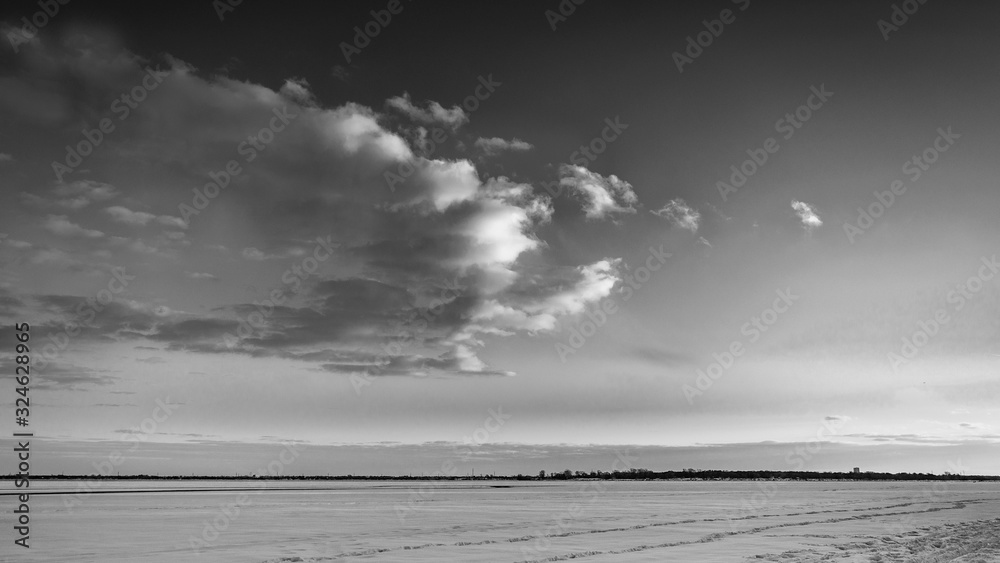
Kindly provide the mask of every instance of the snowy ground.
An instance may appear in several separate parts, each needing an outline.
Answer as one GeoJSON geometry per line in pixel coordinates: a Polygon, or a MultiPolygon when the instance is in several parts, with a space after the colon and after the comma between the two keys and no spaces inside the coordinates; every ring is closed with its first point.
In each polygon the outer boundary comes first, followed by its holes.
{"type": "MultiPolygon", "coordinates": [[[[32,485],[30,550],[14,546],[12,527],[13,496],[3,495],[3,539],[0,561],[51,562],[202,561],[206,562],[423,561],[503,562],[577,560],[596,562],[676,561],[692,562],[755,561],[936,562],[975,563],[1000,562],[1000,483],[680,482],[292,482],[268,483],[266,489],[254,482],[97,482],[90,496],[72,494],[80,483],[34,481],[32,485]],[[182,489],[186,491],[159,492],[155,489],[182,489]],[[70,494],[39,494],[67,490],[70,494]]],[[[11,493],[11,483],[4,483],[0,491],[11,493]]]]}

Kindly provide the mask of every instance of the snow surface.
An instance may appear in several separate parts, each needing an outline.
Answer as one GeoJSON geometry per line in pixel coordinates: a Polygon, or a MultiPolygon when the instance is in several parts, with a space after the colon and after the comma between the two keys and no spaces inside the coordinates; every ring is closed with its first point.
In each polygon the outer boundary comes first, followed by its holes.
{"type": "Polygon", "coordinates": [[[30,550],[13,546],[11,482],[2,485],[5,529],[0,550],[1,561],[36,562],[214,562],[415,561],[512,562],[571,559],[593,562],[680,561],[708,562],[741,561],[946,561],[986,563],[1000,560],[1000,482],[831,482],[577,481],[561,482],[409,482],[279,482],[197,481],[93,482],[94,494],[74,496],[82,483],[32,481],[30,550]],[[197,489],[193,491],[155,492],[166,489],[197,489]]]}

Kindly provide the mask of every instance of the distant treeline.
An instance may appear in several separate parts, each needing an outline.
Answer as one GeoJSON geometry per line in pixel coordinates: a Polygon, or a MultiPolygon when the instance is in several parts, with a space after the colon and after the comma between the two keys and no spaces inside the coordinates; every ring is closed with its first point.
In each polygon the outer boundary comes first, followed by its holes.
{"type": "MultiPolygon", "coordinates": [[[[990,475],[969,475],[917,473],[780,471],[758,470],[753,471],[703,470],[658,471],[634,468],[628,471],[565,471],[548,473],[541,471],[536,475],[502,475],[488,474],[471,476],[421,475],[318,475],[297,476],[213,475],[65,475],[32,475],[31,480],[282,480],[287,481],[404,480],[481,481],[498,480],[527,481],[550,481],[583,479],[598,480],[806,480],[889,481],[936,480],[963,481],[1000,480],[1000,476],[990,475]]],[[[3,479],[15,479],[16,475],[6,475],[3,479]]]]}

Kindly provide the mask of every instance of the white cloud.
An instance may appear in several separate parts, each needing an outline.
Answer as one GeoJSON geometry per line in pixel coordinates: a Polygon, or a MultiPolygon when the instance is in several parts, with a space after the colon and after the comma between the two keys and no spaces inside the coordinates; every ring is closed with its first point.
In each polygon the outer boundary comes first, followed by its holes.
{"type": "Polygon", "coordinates": [[[20,194],[23,202],[30,205],[44,208],[59,207],[75,211],[82,209],[97,201],[105,201],[115,197],[119,194],[115,187],[109,184],[87,180],[83,180],[65,184],[58,184],[50,192],[47,198],[31,193],[24,192],[20,194]]]}
{"type": "Polygon", "coordinates": [[[415,165],[421,167],[415,175],[414,181],[423,193],[414,200],[429,200],[437,211],[443,211],[454,204],[474,199],[481,183],[475,167],[467,160],[452,161],[420,159],[415,165]]]}
{"type": "Polygon", "coordinates": [[[280,94],[304,106],[310,106],[315,105],[316,101],[313,95],[309,89],[309,83],[304,79],[288,79],[284,84],[279,91],[280,94]]]}
{"type": "Polygon", "coordinates": [[[46,219],[42,226],[47,230],[57,235],[71,237],[99,238],[104,236],[104,232],[84,228],[68,220],[67,216],[61,215],[49,215],[46,219]]]}
{"type": "Polygon", "coordinates": [[[815,206],[809,204],[804,202],[792,200],[791,206],[797,214],[802,222],[805,229],[810,232],[824,224],[816,212],[815,206]]]}
{"type": "Polygon", "coordinates": [[[426,124],[439,123],[448,127],[453,130],[467,122],[468,118],[463,109],[457,105],[448,110],[436,101],[429,102],[426,108],[421,108],[413,104],[408,93],[404,93],[403,96],[397,96],[389,99],[386,103],[388,107],[406,115],[415,121],[426,124]]]}
{"type": "Polygon", "coordinates": [[[571,283],[551,293],[517,303],[502,304],[498,299],[489,299],[479,303],[470,314],[471,321],[482,327],[490,327],[502,333],[518,330],[533,332],[555,330],[559,317],[583,313],[587,306],[608,296],[619,279],[620,259],[605,259],[591,264],[575,268],[576,279],[571,283]]]}
{"type": "Polygon", "coordinates": [[[17,239],[7,238],[4,235],[3,240],[3,244],[10,246],[14,248],[22,249],[31,248],[33,245],[29,242],[17,239]]]}
{"type": "Polygon", "coordinates": [[[586,217],[592,219],[603,219],[615,213],[636,213],[635,205],[639,202],[630,184],[614,175],[604,177],[581,166],[564,164],[560,166],[560,184],[575,193],[582,199],[586,217]]]}
{"type": "Polygon", "coordinates": [[[159,224],[180,229],[187,229],[187,223],[178,217],[163,215],[157,216],[153,214],[144,212],[130,210],[122,206],[112,206],[104,210],[115,220],[122,223],[134,226],[144,226],[155,220],[159,224]]]}
{"type": "Polygon", "coordinates": [[[77,205],[84,206],[96,201],[105,201],[117,196],[118,192],[116,188],[110,184],[89,180],[81,180],[72,182],[68,184],[60,184],[55,187],[53,191],[55,195],[62,198],[67,198],[57,203],[66,206],[72,206],[75,201],[77,205]]]}
{"type": "Polygon", "coordinates": [[[411,149],[401,137],[385,130],[378,124],[376,114],[366,107],[356,104],[349,103],[335,110],[311,110],[307,122],[315,125],[326,139],[329,147],[338,153],[349,157],[358,155],[367,156],[374,166],[380,166],[387,162],[398,162],[411,159],[413,155],[411,149]]]}
{"type": "Polygon", "coordinates": [[[38,249],[30,258],[31,263],[36,264],[45,264],[62,267],[74,266],[78,263],[67,253],[58,249],[51,248],[49,249],[38,249]]]}
{"type": "Polygon", "coordinates": [[[693,233],[697,232],[700,225],[701,215],[698,211],[687,205],[683,199],[678,198],[670,201],[661,209],[650,212],[670,221],[674,226],[691,231],[693,233]]]}
{"type": "Polygon", "coordinates": [[[152,220],[155,219],[155,215],[143,212],[133,211],[121,206],[115,206],[104,209],[109,214],[113,219],[119,222],[135,226],[143,226],[147,224],[152,220]]]}
{"type": "Polygon", "coordinates": [[[479,137],[475,142],[475,146],[483,151],[486,155],[496,155],[504,151],[526,151],[535,148],[531,144],[516,138],[509,141],[498,137],[486,138],[479,137]]]}
{"type": "MultiPolygon", "coordinates": [[[[227,239],[246,241],[231,252],[250,262],[292,256],[291,245],[305,246],[307,254],[318,234],[351,245],[342,271],[398,289],[399,298],[379,302],[385,313],[338,316],[337,325],[320,324],[340,338],[375,348],[370,337],[393,332],[386,319],[402,317],[439,295],[436,287],[443,280],[463,286],[427,330],[423,353],[434,369],[495,373],[476,354],[484,336],[553,328],[560,316],[575,314],[610,291],[617,280],[616,261],[607,260],[588,265],[548,267],[540,256],[525,256],[546,249],[535,228],[552,219],[552,200],[530,186],[501,177],[485,177],[470,160],[432,159],[417,155],[405,136],[385,128],[386,115],[354,102],[331,108],[320,107],[305,81],[290,79],[279,90],[223,77],[206,78],[191,71],[182,61],[171,61],[161,95],[152,96],[130,117],[131,126],[116,146],[114,169],[101,159],[89,161],[93,177],[115,177],[120,163],[159,167],[163,175],[157,179],[168,200],[191,206],[190,170],[218,170],[250,132],[273,120],[277,112],[294,117],[253,161],[253,173],[233,178],[223,202],[208,215],[191,214],[191,232],[187,237],[181,210],[164,215],[132,210],[112,185],[84,181],[59,186],[57,194],[41,193],[50,212],[63,213],[61,207],[82,208],[100,201],[104,220],[167,230],[141,239],[107,236],[109,247],[117,251],[168,252],[179,261],[190,258],[183,252],[172,252],[184,244],[230,252],[209,244],[227,239]],[[223,221],[228,207],[245,212],[246,221],[223,221]],[[390,183],[387,172],[399,175],[398,183],[390,183]]],[[[594,219],[634,212],[638,201],[629,183],[567,165],[563,178],[594,219]]],[[[117,50],[94,52],[93,57],[117,64],[116,74],[108,75],[77,53],[53,52],[48,59],[54,69],[97,68],[98,76],[84,73],[80,79],[102,100],[134,85],[144,74],[142,62],[117,50]]],[[[436,102],[413,103],[407,95],[387,101],[386,111],[414,120],[402,128],[461,127],[469,118],[459,106],[448,109],[436,102]]],[[[104,234],[75,225],[62,215],[52,215],[45,228],[61,234],[96,237],[104,234]]],[[[487,138],[478,144],[482,150],[527,150],[528,142],[487,138]]],[[[197,264],[180,262],[177,269],[191,280],[213,280],[197,264]]],[[[64,96],[46,82],[24,86],[40,95],[64,96]]],[[[105,106],[77,109],[75,100],[65,99],[65,113],[106,111],[105,106]]],[[[67,263],[66,253],[52,252],[35,258],[46,263],[67,263]]],[[[275,335],[281,336],[281,323],[274,319],[275,335]]]]}
{"type": "Polygon", "coordinates": [[[268,256],[258,249],[253,247],[248,247],[243,249],[242,254],[243,257],[249,260],[262,261],[268,258],[268,256]]]}
{"type": "Polygon", "coordinates": [[[178,217],[171,216],[167,215],[161,215],[156,218],[157,223],[169,227],[180,229],[187,229],[188,225],[184,220],[178,217]]]}

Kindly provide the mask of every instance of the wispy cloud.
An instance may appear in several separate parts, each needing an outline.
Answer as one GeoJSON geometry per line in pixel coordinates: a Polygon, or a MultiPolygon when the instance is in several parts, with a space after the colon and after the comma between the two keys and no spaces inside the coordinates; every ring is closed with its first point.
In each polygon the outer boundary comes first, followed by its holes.
{"type": "Polygon", "coordinates": [[[683,199],[678,198],[670,201],[661,209],[650,211],[654,214],[668,220],[674,226],[696,233],[700,225],[701,219],[701,214],[696,210],[687,204],[683,199]]]}
{"type": "Polygon", "coordinates": [[[516,138],[509,141],[498,137],[486,138],[480,137],[475,142],[475,146],[481,150],[486,154],[491,156],[499,154],[505,151],[527,151],[533,148],[531,144],[516,138]]]}
{"type": "Polygon", "coordinates": [[[603,219],[608,218],[615,214],[635,214],[638,200],[631,184],[613,175],[605,177],[582,166],[562,164],[560,168],[560,182],[562,186],[567,188],[582,201],[586,217],[590,219],[603,219]]]}
{"type": "Polygon", "coordinates": [[[439,124],[444,125],[451,129],[456,129],[468,121],[468,117],[463,109],[456,105],[449,109],[444,107],[440,103],[433,101],[427,103],[426,107],[422,108],[412,102],[409,94],[405,93],[401,96],[397,96],[387,100],[386,106],[407,116],[414,121],[426,124],[439,124]]]}
{"type": "Polygon", "coordinates": [[[97,238],[104,237],[104,233],[98,230],[88,229],[84,228],[68,219],[66,215],[49,215],[43,223],[43,227],[56,235],[68,237],[97,238]]]}

